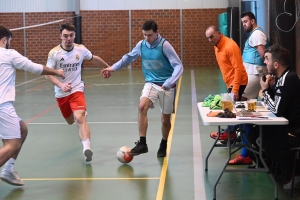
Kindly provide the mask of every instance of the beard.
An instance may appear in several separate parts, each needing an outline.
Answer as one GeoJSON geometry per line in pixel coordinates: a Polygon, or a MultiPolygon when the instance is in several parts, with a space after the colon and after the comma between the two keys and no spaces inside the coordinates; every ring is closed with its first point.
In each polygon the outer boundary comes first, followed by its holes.
{"type": "Polygon", "coordinates": [[[5,48],[8,49],[10,48],[10,44],[8,43],[7,42],[5,48]]]}
{"type": "Polygon", "coordinates": [[[276,71],[274,65],[275,64],[271,64],[273,65],[267,66],[268,72],[268,74],[271,74],[276,75],[276,71]]]}
{"type": "Polygon", "coordinates": [[[244,27],[245,32],[249,33],[250,32],[252,31],[253,26],[251,25],[248,27],[244,27]]]}

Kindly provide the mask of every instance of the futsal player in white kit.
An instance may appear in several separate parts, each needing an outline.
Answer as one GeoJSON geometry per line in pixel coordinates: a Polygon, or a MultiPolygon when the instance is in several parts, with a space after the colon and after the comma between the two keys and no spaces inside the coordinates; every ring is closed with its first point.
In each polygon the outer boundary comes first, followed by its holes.
{"type": "Polygon", "coordinates": [[[74,41],[76,33],[75,32],[75,27],[71,24],[67,23],[61,25],[60,30],[61,43],[50,51],[48,56],[47,67],[55,69],[63,69],[65,73],[65,79],[52,76],[46,76],[47,80],[54,84],[55,96],[62,114],[68,124],[76,123],[79,130],[79,137],[83,146],[83,154],[86,162],[91,162],[93,153],[90,146],[90,130],[86,121],[86,103],[84,93],[84,83],[81,79],[82,64],[83,60],[90,60],[95,64],[103,68],[109,67],[110,66],[99,57],[94,55],[83,45],[75,44],[74,41]]]}
{"type": "Polygon", "coordinates": [[[20,178],[14,168],[15,162],[27,135],[27,126],[18,116],[15,110],[13,103],[15,100],[15,86],[16,70],[18,69],[30,72],[36,74],[46,75],[47,74],[57,76],[64,79],[64,74],[63,70],[54,70],[40,64],[34,63],[14,50],[13,49],[9,49],[12,38],[12,34],[9,29],[8,29],[0,25],[0,137],[3,141],[3,145],[0,149],[0,166],[3,166],[1,171],[0,178],[1,180],[13,185],[20,186],[24,185],[24,183],[20,178]]]}

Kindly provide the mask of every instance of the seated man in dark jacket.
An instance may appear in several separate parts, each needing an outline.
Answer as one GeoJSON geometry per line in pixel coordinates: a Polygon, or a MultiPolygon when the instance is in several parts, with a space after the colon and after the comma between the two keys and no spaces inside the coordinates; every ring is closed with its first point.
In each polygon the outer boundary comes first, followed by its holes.
{"type": "MultiPolygon", "coordinates": [[[[289,150],[294,147],[300,146],[300,105],[299,101],[300,97],[300,81],[297,73],[290,69],[290,54],[286,49],[278,45],[273,45],[266,49],[264,56],[269,75],[267,76],[266,81],[262,80],[259,82],[263,91],[263,100],[265,104],[272,113],[279,117],[283,117],[289,120],[289,124],[287,125],[263,126],[263,148],[267,157],[273,161],[275,161],[282,167],[289,170],[292,170],[294,156],[289,150]]],[[[295,183],[300,182],[300,178],[299,181],[295,183]]]]}

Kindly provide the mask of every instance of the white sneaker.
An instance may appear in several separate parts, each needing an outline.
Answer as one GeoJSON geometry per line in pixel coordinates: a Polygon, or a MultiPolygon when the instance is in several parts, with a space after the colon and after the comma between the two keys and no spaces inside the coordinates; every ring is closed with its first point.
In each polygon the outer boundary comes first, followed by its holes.
{"type": "Polygon", "coordinates": [[[23,186],[24,184],[25,183],[21,180],[16,171],[8,171],[7,169],[3,168],[1,172],[0,179],[5,182],[12,185],[19,186],[23,186]]]}
{"type": "MultiPolygon", "coordinates": [[[[299,185],[300,187],[300,176],[295,176],[294,183],[294,188],[295,188],[299,185]]],[[[292,183],[292,179],[289,183],[283,185],[283,188],[286,189],[291,189],[292,187],[291,188],[292,183]]]]}
{"type": "Polygon", "coordinates": [[[85,149],[84,152],[85,161],[88,162],[92,161],[92,157],[93,153],[91,149],[85,149]]]}

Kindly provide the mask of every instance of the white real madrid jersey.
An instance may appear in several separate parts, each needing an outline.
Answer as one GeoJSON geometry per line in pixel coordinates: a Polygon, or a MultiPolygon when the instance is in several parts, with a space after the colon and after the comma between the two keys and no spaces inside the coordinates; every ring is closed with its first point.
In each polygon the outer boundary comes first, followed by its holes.
{"type": "Polygon", "coordinates": [[[43,66],[39,64],[33,63],[33,62],[16,51],[12,49],[10,49],[0,48],[0,100],[0,104],[10,101],[15,101],[15,85],[16,73],[16,69],[27,71],[37,74],[41,74],[43,70],[43,66]]]}
{"type": "Polygon", "coordinates": [[[74,48],[72,50],[68,51],[64,49],[59,45],[53,48],[49,53],[47,63],[47,67],[55,69],[63,69],[65,74],[65,80],[59,77],[55,77],[63,83],[71,83],[72,90],[69,94],[64,92],[58,87],[54,85],[55,97],[58,98],[65,97],[75,92],[80,91],[84,91],[84,84],[81,78],[81,71],[83,60],[91,60],[93,57],[92,53],[87,49],[84,45],[74,44],[74,48]]]}

